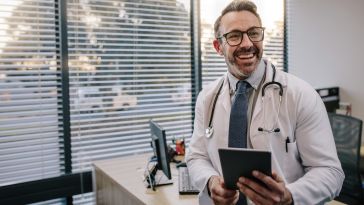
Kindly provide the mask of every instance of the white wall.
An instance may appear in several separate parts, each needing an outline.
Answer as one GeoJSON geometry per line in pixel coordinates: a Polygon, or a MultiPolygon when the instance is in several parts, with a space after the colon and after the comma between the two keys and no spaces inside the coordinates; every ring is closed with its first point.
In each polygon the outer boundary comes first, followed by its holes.
{"type": "Polygon", "coordinates": [[[289,72],[294,74],[310,83],[313,87],[318,88],[333,86],[340,86],[340,97],[342,102],[348,102],[352,103],[352,115],[363,120],[364,120],[364,0],[288,0],[287,6],[290,11],[288,13],[288,66],[289,72]]]}

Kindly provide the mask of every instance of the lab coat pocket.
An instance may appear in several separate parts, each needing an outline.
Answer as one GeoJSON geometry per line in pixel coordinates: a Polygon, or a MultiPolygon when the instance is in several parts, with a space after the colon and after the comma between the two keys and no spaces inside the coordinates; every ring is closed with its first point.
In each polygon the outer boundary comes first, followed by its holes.
{"type": "Polygon", "coordinates": [[[291,183],[295,181],[300,177],[303,175],[303,169],[300,162],[299,155],[296,142],[295,140],[294,142],[286,143],[286,151],[284,155],[284,172],[286,179],[288,183],[291,183]]]}

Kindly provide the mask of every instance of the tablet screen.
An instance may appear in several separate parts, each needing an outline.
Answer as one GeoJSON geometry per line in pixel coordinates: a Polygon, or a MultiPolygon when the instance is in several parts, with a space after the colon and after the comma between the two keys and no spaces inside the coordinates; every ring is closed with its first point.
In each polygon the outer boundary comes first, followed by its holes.
{"type": "Polygon", "coordinates": [[[252,173],[253,170],[257,170],[267,175],[271,176],[271,155],[270,151],[265,151],[252,149],[234,148],[221,148],[217,151],[219,151],[220,161],[222,169],[224,181],[225,181],[226,188],[235,190],[239,188],[236,186],[239,176],[243,176],[253,180],[265,186],[265,184],[253,176],[252,173]]]}

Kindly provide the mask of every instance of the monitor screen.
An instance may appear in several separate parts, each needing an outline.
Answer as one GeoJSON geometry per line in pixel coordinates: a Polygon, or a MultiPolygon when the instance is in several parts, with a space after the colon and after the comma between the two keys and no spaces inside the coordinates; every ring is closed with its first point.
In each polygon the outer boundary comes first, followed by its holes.
{"type": "Polygon", "coordinates": [[[168,152],[166,138],[165,130],[162,127],[152,120],[150,122],[150,126],[152,141],[153,150],[155,155],[157,159],[157,167],[160,171],[161,169],[168,179],[171,179],[171,175],[170,166],[169,161],[170,163],[168,152]]]}

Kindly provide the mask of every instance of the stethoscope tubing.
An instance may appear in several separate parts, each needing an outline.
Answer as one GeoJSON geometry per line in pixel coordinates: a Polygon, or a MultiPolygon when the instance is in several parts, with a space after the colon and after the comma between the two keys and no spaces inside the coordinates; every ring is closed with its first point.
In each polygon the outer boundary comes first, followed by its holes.
{"type": "MultiPolygon", "coordinates": [[[[283,91],[283,87],[281,83],[275,81],[276,70],[274,65],[272,64],[271,64],[273,71],[272,81],[264,84],[262,88],[262,105],[265,106],[264,100],[265,96],[265,91],[267,87],[271,85],[275,85],[279,87],[279,103],[278,110],[275,121],[274,122],[276,125],[278,122],[278,120],[280,112],[282,101],[283,91]]],[[[262,132],[271,133],[275,133],[280,132],[280,128],[276,127],[278,128],[267,129],[263,127],[265,127],[265,123],[264,126],[258,128],[258,131],[262,132]]],[[[266,109],[264,106],[263,111],[263,119],[265,119],[266,119],[266,109]]],[[[267,122],[264,120],[264,122],[263,123],[267,122]]]]}
{"type": "MultiPolygon", "coordinates": [[[[265,90],[268,86],[273,85],[277,85],[279,88],[279,95],[280,99],[278,111],[276,119],[276,123],[277,123],[279,116],[282,99],[283,93],[283,87],[281,83],[275,81],[276,69],[274,65],[272,64],[271,64],[273,72],[272,81],[264,84],[262,88],[262,100],[264,100],[265,92],[265,90]]],[[[212,135],[214,130],[212,126],[212,122],[214,115],[214,113],[218,97],[220,93],[224,83],[224,79],[223,79],[220,81],[220,85],[218,90],[214,98],[214,99],[211,112],[210,115],[208,126],[205,131],[205,135],[207,138],[211,138],[212,135]]],[[[259,126],[258,131],[271,133],[274,132],[280,132],[280,129],[278,128],[274,128],[270,130],[260,127],[259,126]]],[[[264,111],[264,118],[265,116],[265,110],[263,107],[264,111]]]]}
{"type": "Polygon", "coordinates": [[[214,114],[214,112],[216,105],[216,101],[217,103],[218,96],[220,93],[224,83],[224,79],[223,78],[220,82],[220,85],[218,90],[214,98],[212,109],[210,115],[208,127],[205,131],[205,134],[207,138],[210,138],[212,136],[213,132],[212,122],[214,114]]]}

